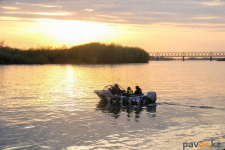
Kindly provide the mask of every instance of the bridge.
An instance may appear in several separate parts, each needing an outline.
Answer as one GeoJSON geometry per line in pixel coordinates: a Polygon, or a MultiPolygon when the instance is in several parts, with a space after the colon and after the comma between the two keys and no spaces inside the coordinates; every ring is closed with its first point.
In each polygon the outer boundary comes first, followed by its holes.
{"type": "Polygon", "coordinates": [[[157,61],[159,60],[159,57],[183,57],[183,62],[185,59],[185,57],[209,57],[211,62],[212,60],[212,58],[215,57],[225,57],[225,52],[149,52],[149,56],[153,56],[156,57],[157,61]]]}

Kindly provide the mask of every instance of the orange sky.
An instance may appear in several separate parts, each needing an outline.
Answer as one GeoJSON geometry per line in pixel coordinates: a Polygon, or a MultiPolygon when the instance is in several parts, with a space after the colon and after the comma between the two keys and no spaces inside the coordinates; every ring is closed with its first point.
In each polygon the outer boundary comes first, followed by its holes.
{"type": "Polygon", "coordinates": [[[19,0],[16,2],[2,0],[0,3],[0,41],[4,39],[6,45],[13,47],[26,48],[41,46],[48,46],[58,47],[64,45],[69,46],[92,42],[116,43],[129,46],[137,46],[143,48],[147,51],[151,52],[184,51],[225,51],[225,2],[221,0],[208,0],[202,1],[192,0],[188,1],[180,0],[179,2],[172,0],[165,1],[163,0],[150,0],[130,1],[126,0],[122,2],[118,0],[108,1],[97,0],[94,2],[87,0],[76,2],[69,0],[65,2],[61,0],[54,2],[47,2],[43,0],[37,2],[33,0],[19,0]]]}

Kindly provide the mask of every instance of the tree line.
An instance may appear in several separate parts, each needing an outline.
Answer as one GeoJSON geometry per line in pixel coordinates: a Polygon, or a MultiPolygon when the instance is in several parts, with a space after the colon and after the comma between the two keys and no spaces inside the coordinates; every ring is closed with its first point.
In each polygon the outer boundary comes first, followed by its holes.
{"type": "Polygon", "coordinates": [[[117,44],[105,44],[97,42],[92,42],[94,43],[90,43],[71,47],[72,48],[67,48],[64,46],[59,48],[45,47],[31,48],[27,50],[22,50],[22,49],[0,46],[0,64],[108,64],[131,63],[148,63],[149,59],[149,54],[144,50],[138,47],[132,47],[124,46],[117,44]]]}

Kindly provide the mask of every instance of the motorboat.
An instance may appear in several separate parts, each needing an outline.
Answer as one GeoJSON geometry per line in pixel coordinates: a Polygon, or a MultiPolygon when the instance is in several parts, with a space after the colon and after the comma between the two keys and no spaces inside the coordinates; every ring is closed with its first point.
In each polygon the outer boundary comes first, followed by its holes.
{"type": "Polygon", "coordinates": [[[156,93],[152,91],[147,92],[147,94],[146,95],[142,94],[127,94],[127,93],[122,87],[117,84],[113,84],[115,85],[108,85],[103,88],[103,90],[95,90],[94,93],[98,95],[100,99],[115,102],[119,102],[125,104],[139,104],[146,105],[154,103],[157,99],[156,93]],[[113,87],[116,87],[114,86],[118,86],[120,90],[119,92],[115,93],[112,92],[113,87]]]}

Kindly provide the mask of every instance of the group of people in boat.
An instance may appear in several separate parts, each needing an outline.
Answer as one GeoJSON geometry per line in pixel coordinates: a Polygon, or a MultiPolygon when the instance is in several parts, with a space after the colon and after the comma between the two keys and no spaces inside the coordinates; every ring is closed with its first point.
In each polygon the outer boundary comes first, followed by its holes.
{"type": "MultiPolygon", "coordinates": [[[[136,86],[136,89],[134,93],[133,91],[129,86],[127,89],[127,95],[138,94],[142,94],[142,91],[140,87],[138,86],[136,86]]],[[[112,92],[111,93],[115,95],[116,94],[120,94],[121,92],[121,90],[119,86],[117,85],[119,84],[115,84],[111,89],[108,89],[112,92]]]]}
{"type": "Polygon", "coordinates": [[[127,89],[127,93],[128,95],[135,94],[142,94],[142,91],[140,87],[138,86],[136,86],[136,89],[134,93],[133,94],[133,90],[129,87],[127,89]]]}

